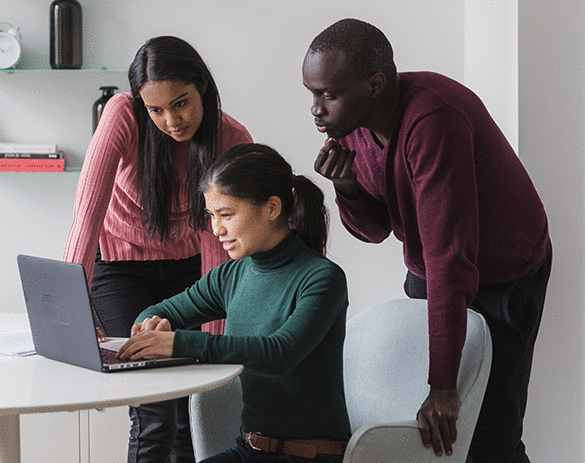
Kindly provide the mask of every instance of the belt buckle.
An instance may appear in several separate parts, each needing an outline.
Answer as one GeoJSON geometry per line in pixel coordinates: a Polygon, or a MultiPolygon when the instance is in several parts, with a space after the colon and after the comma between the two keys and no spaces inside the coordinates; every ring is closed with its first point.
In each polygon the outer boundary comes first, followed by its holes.
{"type": "Polygon", "coordinates": [[[263,437],[262,434],[261,434],[257,432],[251,432],[246,435],[246,439],[251,447],[253,449],[257,451],[262,451],[262,449],[255,446],[252,442],[252,441],[251,437],[254,436],[263,437]]]}

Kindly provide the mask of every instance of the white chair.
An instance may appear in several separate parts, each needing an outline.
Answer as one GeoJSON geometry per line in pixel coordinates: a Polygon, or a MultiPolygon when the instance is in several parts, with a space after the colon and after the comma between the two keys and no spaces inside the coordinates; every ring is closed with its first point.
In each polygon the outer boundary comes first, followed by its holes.
{"type": "Polygon", "coordinates": [[[461,406],[457,423],[458,435],[451,457],[436,457],[433,451],[423,447],[415,418],[418,410],[428,395],[428,331],[427,300],[399,299],[380,304],[358,314],[348,321],[344,355],[345,388],[348,410],[353,433],[345,454],[344,463],[382,463],[465,462],[487,383],[491,364],[491,340],[486,322],[482,316],[469,310],[466,342],[463,351],[458,378],[458,390],[461,406]]]}
{"type": "Polygon", "coordinates": [[[241,384],[239,377],[230,383],[221,387],[206,392],[190,395],[190,421],[195,457],[197,462],[236,446],[236,437],[240,434],[241,414],[243,408],[241,384]]]}
{"type": "MultiPolygon", "coordinates": [[[[353,434],[348,444],[343,463],[386,463],[465,462],[471,439],[483,398],[491,364],[491,341],[488,328],[482,316],[469,310],[467,335],[458,378],[458,389],[461,406],[457,424],[458,436],[452,457],[435,457],[433,450],[423,448],[415,419],[418,410],[428,394],[428,331],[427,304],[425,300],[399,299],[383,303],[361,312],[348,321],[344,353],[344,366],[346,398],[353,434]]],[[[191,396],[191,424],[196,460],[200,461],[235,445],[235,438],[239,433],[241,407],[241,388],[239,380],[221,388],[191,396]]]]}

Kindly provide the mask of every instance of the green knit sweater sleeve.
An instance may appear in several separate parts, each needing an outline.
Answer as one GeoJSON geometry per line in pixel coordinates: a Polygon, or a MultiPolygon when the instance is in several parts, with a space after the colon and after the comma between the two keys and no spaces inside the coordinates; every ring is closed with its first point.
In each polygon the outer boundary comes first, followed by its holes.
{"type": "MultiPolygon", "coordinates": [[[[263,311],[253,303],[247,307],[229,307],[234,313],[234,317],[242,323],[232,331],[235,334],[213,335],[206,333],[178,330],[176,334],[173,356],[193,356],[206,363],[225,363],[242,364],[259,372],[271,374],[283,374],[294,368],[310,354],[323,339],[335,321],[348,308],[345,275],[341,269],[333,264],[316,269],[296,290],[283,298],[275,298],[272,307],[277,305],[282,308],[293,307],[292,313],[280,313],[280,318],[287,318],[274,332],[251,334],[246,332],[248,315],[256,312],[263,321],[259,320],[257,324],[266,326],[272,324],[276,318],[265,317],[263,311]]],[[[267,291],[279,287],[278,277],[271,278],[272,288],[266,288],[267,291]]],[[[270,298],[263,297],[267,305],[271,305],[270,298]]],[[[190,291],[191,296],[195,299],[200,296],[190,291]]]]}
{"type": "MultiPolygon", "coordinates": [[[[209,272],[192,286],[181,293],[148,308],[139,315],[134,323],[140,323],[147,318],[151,318],[155,315],[169,320],[173,330],[181,329],[190,330],[206,322],[226,318],[222,293],[221,277],[224,272],[223,264],[209,272]]],[[[191,331],[195,335],[202,335],[201,331],[191,331]]],[[[179,355],[173,351],[173,356],[185,356],[179,355]]]]}

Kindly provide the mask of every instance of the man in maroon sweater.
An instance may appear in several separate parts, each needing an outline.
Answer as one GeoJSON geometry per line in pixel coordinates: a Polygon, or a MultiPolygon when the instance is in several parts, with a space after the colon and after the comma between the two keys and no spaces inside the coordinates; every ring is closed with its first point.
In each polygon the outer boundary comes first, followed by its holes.
{"type": "Polygon", "coordinates": [[[552,254],[545,211],[531,180],[513,150],[477,96],[466,87],[442,75],[428,72],[397,73],[390,43],[380,30],[362,21],[348,19],[337,22],[318,35],[309,48],[303,64],[304,85],[313,93],[312,113],[319,131],[330,136],[315,160],[315,170],[334,183],[341,220],[349,232],[362,241],[380,243],[392,232],[403,244],[407,275],[404,291],[411,297],[428,299],[430,347],[429,395],[417,415],[422,441],[438,455],[452,454],[459,404],[456,388],[458,369],[466,331],[466,307],[470,307],[485,316],[492,335],[494,354],[489,383],[470,451],[470,461],[497,463],[529,462],[521,436],[534,345],[542,313],[551,264],[552,254]]]}

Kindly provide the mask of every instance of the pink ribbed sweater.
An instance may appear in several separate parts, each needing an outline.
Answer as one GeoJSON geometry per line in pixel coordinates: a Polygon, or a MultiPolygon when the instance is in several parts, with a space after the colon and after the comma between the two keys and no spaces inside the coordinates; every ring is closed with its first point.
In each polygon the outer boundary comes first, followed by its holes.
{"type": "MultiPolygon", "coordinates": [[[[132,106],[132,96],[128,93],[119,93],[110,99],[105,107],[98,127],[88,147],[76,192],[73,221],[68,237],[63,261],[81,263],[84,267],[89,283],[92,276],[98,240],[103,260],[107,261],[185,259],[201,252],[203,274],[230,258],[210,231],[196,232],[189,225],[188,198],[186,192],[188,142],[175,143],[173,154],[180,184],[180,204],[170,217],[171,238],[162,243],[155,239],[151,239],[142,221],[139,193],[136,188],[138,141],[138,129],[132,106]]],[[[226,114],[222,112],[222,136],[220,148],[222,152],[235,144],[251,142],[252,138],[244,126],[226,114]]],[[[220,325],[214,327],[213,332],[223,329],[220,325]]]]}

